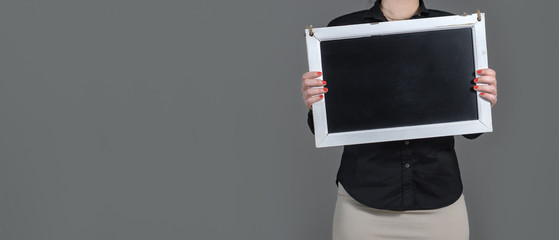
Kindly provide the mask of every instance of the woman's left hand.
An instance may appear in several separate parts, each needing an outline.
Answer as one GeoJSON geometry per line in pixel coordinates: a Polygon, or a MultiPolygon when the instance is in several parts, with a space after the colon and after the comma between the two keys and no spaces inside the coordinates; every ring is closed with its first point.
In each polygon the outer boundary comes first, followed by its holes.
{"type": "Polygon", "coordinates": [[[493,69],[488,68],[484,69],[477,70],[479,77],[473,80],[476,83],[483,83],[488,85],[478,85],[474,86],[474,90],[480,92],[480,96],[490,102],[492,108],[496,104],[497,100],[497,86],[496,73],[493,69]]]}

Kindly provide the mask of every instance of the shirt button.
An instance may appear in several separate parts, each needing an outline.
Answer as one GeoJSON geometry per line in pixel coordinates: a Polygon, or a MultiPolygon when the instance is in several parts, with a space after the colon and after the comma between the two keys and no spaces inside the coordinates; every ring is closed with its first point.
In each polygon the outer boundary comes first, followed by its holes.
{"type": "Polygon", "coordinates": [[[408,163],[406,163],[405,166],[406,168],[410,168],[410,164],[408,163]]]}
{"type": "Polygon", "coordinates": [[[405,141],[405,143],[404,141],[405,145],[409,145],[409,141],[405,141]]]}

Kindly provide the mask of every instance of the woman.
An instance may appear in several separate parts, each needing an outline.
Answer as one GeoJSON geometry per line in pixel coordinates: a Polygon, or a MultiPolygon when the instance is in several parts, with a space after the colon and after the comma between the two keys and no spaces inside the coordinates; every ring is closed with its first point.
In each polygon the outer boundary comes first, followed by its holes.
{"type": "MultiPolygon", "coordinates": [[[[338,194],[333,223],[333,240],[409,239],[450,240],[458,239],[463,240],[469,238],[469,224],[462,189],[462,184],[454,147],[454,136],[345,146],[337,176],[338,194]]],[[[332,26],[444,16],[453,15],[447,12],[427,9],[422,0],[377,0],[371,9],[348,14],[332,20],[327,26],[332,26]]],[[[328,91],[327,87],[321,88],[311,88],[328,85],[323,81],[315,78],[322,76],[320,72],[308,72],[302,75],[302,90],[304,103],[309,109],[308,120],[309,126],[313,131],[312,104],[321,100],[328,91]]],[[[497,101],[496,74],[493,69],[478,69],[478,77],[472,81],[485,84],[473,86],[481,97],[490,102],[493,107],[497,101]]],[[[477,138],[480,134],[464,135],[470,139],[477,138]]]]}

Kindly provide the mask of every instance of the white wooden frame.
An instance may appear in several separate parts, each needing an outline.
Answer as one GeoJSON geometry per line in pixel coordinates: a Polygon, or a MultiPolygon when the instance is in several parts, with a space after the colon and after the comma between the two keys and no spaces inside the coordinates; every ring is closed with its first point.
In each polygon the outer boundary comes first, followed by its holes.
{"type": "MultiPolygon", "coordinates": [[[[309,67],[309,71],[322,71],[320,41],[356,38],[379,35],[385,35],[464,28],[472,28],[475,69],[482,69],[488,67],[485,27],[485,14],[481,12],[481,19],[478,21],[478,14],[462,16],[451,16],[367,24],[362,24],[306,29],[305,34],[309,67]]],[[[412,139],[466,134],[488,132],[492,132],[491,104],[477,94],[478,120],[476,120],[398,127],[335,133],[328,133],[326,110],[325,106],[327,98],[313,104],[313,111],[316,148],[335,146],[412,139]]]]}

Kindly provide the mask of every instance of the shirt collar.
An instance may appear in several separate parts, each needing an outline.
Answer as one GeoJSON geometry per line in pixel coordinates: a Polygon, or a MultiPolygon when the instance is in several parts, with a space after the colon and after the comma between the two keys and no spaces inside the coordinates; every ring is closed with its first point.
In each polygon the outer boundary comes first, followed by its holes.
{"type": "MultiPolygon", "coordinates": [[[[379,21],[388,21],[381,11],[380,6],[381,0],[376,0],[376,1],[373,7],[366,11],[364,15],[363,16],[364,19],[373,19],[379,21]]],[[[424,3],[423,0],[419,0],[419,15],[422,16],[429,14],[429,12],[424,3]]]]}

